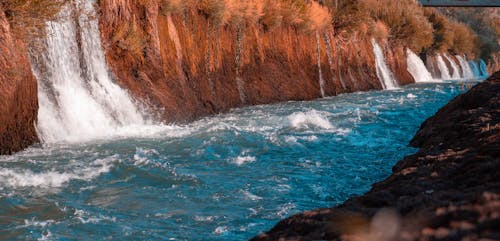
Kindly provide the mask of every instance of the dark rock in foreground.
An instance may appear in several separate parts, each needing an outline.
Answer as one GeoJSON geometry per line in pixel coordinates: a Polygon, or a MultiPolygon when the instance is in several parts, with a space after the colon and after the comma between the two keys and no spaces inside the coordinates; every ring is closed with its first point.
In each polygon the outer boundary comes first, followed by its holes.
{"type": "Polygon", "coordinates": [[[500,71],[484,82],[479,84],[466,93],[457,97],[426,121],[411,142],[413,146],[421,148],[418,153],[407,157],[393,167],[393,174],[385,180],[374,185],[371,191],[360,197],[351,198],[343,204],[334,208],[314,210],[293,216],[278,223],[272,230],[253,239],[256,240],[407,240],[500,240],[500,71]]]}

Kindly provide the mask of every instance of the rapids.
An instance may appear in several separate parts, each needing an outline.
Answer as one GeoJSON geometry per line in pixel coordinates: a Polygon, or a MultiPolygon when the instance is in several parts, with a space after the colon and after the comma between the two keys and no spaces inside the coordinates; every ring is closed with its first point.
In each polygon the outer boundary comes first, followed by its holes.
{"type": "Polygon", "coordinates": [[[280,219],[302,211],[339,204],[354,195],[358,195],[369,190],[371,184],[388,176],[393,165],[404,156],[416,152],[407,144],[423,121],[449,100],[464,90],[462,84],[456,81],[449,83],[425,83],[405,86],[400,89],[349,94],[306,102],[292,102],[235,109],[226,114],[205,118],[187,125],[151,126],[151,131],[95,138],[91,141],[73,142],[50,142],[14,155],[0,157],[0,239],[20,239],[59,240],[71,237],[80,237],[85,240],[100,240],[112,238],[119,240],[244,240],[272,227],[280,219]]]}

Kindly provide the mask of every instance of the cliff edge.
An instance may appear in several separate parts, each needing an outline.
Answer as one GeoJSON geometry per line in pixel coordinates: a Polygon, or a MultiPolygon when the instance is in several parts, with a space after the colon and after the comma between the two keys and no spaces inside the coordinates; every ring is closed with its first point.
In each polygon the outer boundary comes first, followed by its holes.
{"type": "Polygon", "coordinates": [[[457,97],[422,124],[420,129],[411,142],[413,146],[421,148],[417,153],[405,158],[393,167],[393,174],[385,180],[374,185],[370,191],[362,196],[349,199],[343,204],[334,208],[320,209],[295,215],[280,222],[271,230],[252,239],[253,240],[378,240],[500,240],[500,77],[500,72],[496,72],[487,80],[479,84],[466,93],[457,97]]]}

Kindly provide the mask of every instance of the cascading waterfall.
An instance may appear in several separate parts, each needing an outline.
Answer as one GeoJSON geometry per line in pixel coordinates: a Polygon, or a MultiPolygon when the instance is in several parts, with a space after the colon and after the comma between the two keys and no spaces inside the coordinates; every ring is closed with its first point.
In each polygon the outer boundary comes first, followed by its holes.
{"type": "Polygon", "coordinates": [[[431,73],[432,77],[437,80],[438,79],[442,78],[441,77],[439,72],[440,72],[436,67],[436,61],[434,57],[430,56],[426,56],[426,66],[427,70],[431,73]]]}
{"type": "Polygon", "coordinates": [[[60,20],[47,23],[46,51],[41,58],[43,62],[33,69],[39,80],[39,108],[37,128],[39,135],[45,143],[70,142],[77,142],[117,135],[118,132],[127,133],[123,128],[127,126],[138,125],[144,125],[148,122],[139,108],[126,91],[113,82],[105,62],[104,54],[102,50],[98,27],[92,0],[77,0],[75,6],[67,6],[60,15],[60,20]],[[78,17],[74,17],[77,12],[78,17]]]}
{"type": "Polygon", "coordinates": [[[396,80],[395,79],[393,74],[387,65],[385,61],[384,55],[382,49],[375,39],[372,39],[373,51],[374,51],[376,68],[377,75],[382,84],[383,88],[386,89],[394,89],[398,88],[398,85],[396,80]]]}
{"type": "Polygon", "coordinates": [[[436,58],[438,67],[441,74],[441,79],[444,80],[450,80],[451,78],[450,73],[447,66],[442,57],[440,54],[437,54],[436,58]]]}
{"type": "Polygon", "coordinates": [[[479,66],[476,61],[471,60],[470,62],[469,60],[469,66],[470,66],[473,73],[474,77],[480,78],[481,77],[481,73],[479,67],[479,66]]]}
{"type": "Polygon", "coordinates": [[[482,59],[480,61],[480,67],[481,75],[482,77],[486,77],[489,76],[489,75],[486,62],[482,59]]]}
{"type": "Polygon", "coordinates": [[[316,37],[317,53],[318,57],[317,58],[317,62],[319,78],[320,92],[322,97],[324,98],[325,96],[325,79],[324,81],[321,65],[321,50],[319,33],[320,32],[316,31],[316,37]]]}
{"type": "Polygon", "coordinates": [[[407,49],[407,68],[408,72],[412,75],[415,80],[415,82],[433,82],[435,81],[430,73],[427,69],[423,61],[413,52],[409,49],[407,49]]]}
{"type": "Polygon", "coordinates": [[[466,62],[466,58],[459,55],[454,56],[458,59],[460,66],[462,70],[462,78],[469,79],[475,78],[474,77],[474,75],[467,61],[466,62]]]}
{"type": "Polygon", "coordinates": [[[452,74],[451,78],[454,79],[459,79],[461,78],[460,69],[453,59],[445,53],[444,56],[450,64],[452,68],[453,73],[452,74]]]}

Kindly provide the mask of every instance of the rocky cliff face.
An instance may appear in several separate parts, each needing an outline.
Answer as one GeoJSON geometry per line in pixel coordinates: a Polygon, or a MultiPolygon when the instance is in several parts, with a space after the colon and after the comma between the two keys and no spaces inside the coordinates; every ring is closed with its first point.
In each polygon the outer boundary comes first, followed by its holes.
{"type": "Polygon", "coordinates": [[[272,230],[252,240],[360,240],[365,241],[388,240],[500,240],[499,224],[500,220],[500,183],[498,172],[500,165],[500,71],[487,80],[474,87],[468,92],[456,98],[423,124],[410,144],[421,148],[417,154],[405,158],[393,167],[393,174],[385,180],[373,185],[372,190],[362,196],[350,199],[338,207],[307,212],[293,216],[278,223],[272,230]]]}
{"type": "MultiPolygon", "coordinates": [[[[157,0],[151,1],[101,0],[100,4],[100,29],[107,62],[116,81],[138,99],[150,107],[160,120],[168,122],[184,122],[206,115],[222,112],[234,107],[291,100],[307,100],[322,97],[320,79],[324,80],[324,94],[328,96],[344,93],[382,88],[376,74],[374,57],[369,37],[353,36],[349,39],[339,39],[334,37],[331,31],[309,32],[286,26],[270,29],[260,25],[243,24],[239,25],[217,26],[203,13],[192,9],[181,12],[172,12],[165,9],[164,1],[157,0]]],[[[1,17],[1,81],[2,113],[0,130],[2,134],[1,154],[17,151],[37,141],[35,126],[37,113],[37,86],[30,67],[25,44],[12,34],[3,10],[1,17]]],[[[411,83],[411,76],[405,71],[406,56],[398,54],[387,56],[391,66],[402,83],[411,83]]],[[[387,46],[388,54],[393,52],[387,46]]]]}
{"type": "Polygon", "coordinates": [[[321,97],[319,81],[320,77],[318,65],[318,43],[319,45],[321,74],[325,82],[325,94],[330,95],[347,92],[372,89],[381,87],[375,73],[374,59],[369,40],[350,41],[345,44],[337,43],[330,33],[323,34],[305,33],[286,27],[269,30],[248,25],[216,27],[200,12],[190,11],[174,14],[163,9],[160,1],[149,1],[145,4],[139,4],[126,1],[102,0],[100,4],[101,10],[101,31],[108,63],[117,80],[137,97],[144,100],[156,109],[161,110],[162,119],[168,121],[185,121],[204,115],[221,112],[233,107],[289,100],[306,100],[321,97]]]}
{"type": "Polygon", "coordinates": [[[12,33],[10,27],[3,10],[0,7],[0,114],[0,155],[7,154],[18,151],[32,144],[38,140],[35,128],[38,107],[37,96],[37,83],[31,71],[30,64],[27,54],[27,49],[23,42],[16,38],[12,33]]]}
{"type": "MultiPolygon", "coordinates": [[[[108,65],[116,82],[129,91],[136,99],[144,102],[160,120],[168,122],[185,122],[206,115],[222,112],[234,107],[291,100],[306,100],[343,93],[383,88],[377,77],[370,35],[352,34],[341,37],[335,37],[331,29],[315,30],[305,30],[285,24],[272,28],[262,24],[219,24],[198,9],[171,10],[165,0],[138,1],[126,0],[99,0],[100,33],[108,65]],[[323,81],[323,92],[320,85],[323,81]]],[[[2,23],[0,47],[2,61],[0,66],[2,110],[0,133],[4,133],[0,145],[3,153],[11,153],[37,141],[35,127],[37,107],[36,95],[36,82],[30,70],[26,46],[12,35],[4,13],[0,10],[2,23]]],[[[400,84],[414,83],[413,77],[407,72],[405,46],[384,46],[386,60],[400,84]]]]}
{"type": "Polygon", "coordinates": [[[393,72],[395,77],[401,85],[405,85],[415,83],[413,76],[407,71],[408,66],[407,65],[407,60],[406,51],[404,46],[395,46],[395,47],[387,49],[385,56],[389,66],[393,72]]]}

